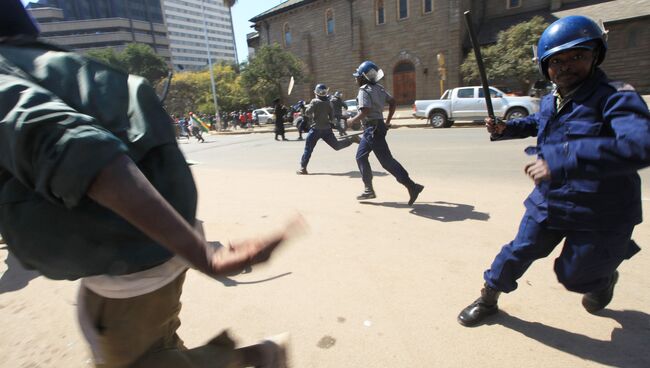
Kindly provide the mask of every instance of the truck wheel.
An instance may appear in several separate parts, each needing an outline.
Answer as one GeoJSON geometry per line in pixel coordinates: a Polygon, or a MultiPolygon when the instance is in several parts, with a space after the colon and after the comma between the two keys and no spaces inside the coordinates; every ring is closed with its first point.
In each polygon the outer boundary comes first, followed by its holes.
{"type": "Polygon", "coordinates": [[[434,128],[441,128],[446,127],[447,123],[447,115],[442,112],[437,111],[432,113],[431,113],[429,117],[429,124],[434,128]]]}
{"type": "Polygon", "coordinates": [[[506,114],[505,119],[508,120],[512,119],[521,118],[529,115],[526,109],[518,107],[514,107],[516,108],[513,108],[506,114]]]}

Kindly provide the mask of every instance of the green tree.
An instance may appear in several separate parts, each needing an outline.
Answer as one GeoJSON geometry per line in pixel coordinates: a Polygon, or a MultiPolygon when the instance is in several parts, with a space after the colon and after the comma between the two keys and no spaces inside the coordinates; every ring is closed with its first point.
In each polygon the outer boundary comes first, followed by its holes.
{"type": "Polygon", "coordinates": [[[155,53],[151,47],[145,44],[135,43],[131,43],[119,54],[119,58],[126,67],[128,72],[131,74],[139,75],[147,79],[153,84],[168,74],[168,67],[165,59],[155,53]]]}
{"type": "Polygon", "coordinates": [[[157,83],[160,79],[167,75],[168,67],[165,59],[155,53],[151,47],[145,44],[131,43],[125,49],[120,52],[115,52],[113,48],[109,48],[87,51],[87,55],[130,74],[140,75],[148,80],[153,84],[157,83]]]}
{"type": "MultiPolygon", "coordinates": [[[[175,115],[182,115],[190,111],[214,114],[214,107],[210,84],[209,70],[202,71],[177,73],[172,80],[165,104],[167,111],[175,115]]],[[[250,101],[241,83],[241,76],[237,73],[232,65],[224,64],[213,65],[217,95],[219,111],[229,111],[246,109],[250,105],[250,101]]]]}
{"type": "Polygon", "coordinates": [[[127,71],[127,67],[123,63],[115,49],[109,47],[109,48],[98,49],[94,49],[87,52],[86,51],[86,55],[102,62],[120,70],[127,71]]]}
{"type": "MultiPolygon", "coordinates": [[[[536,46],[541,35],[548,25],[542,17],[536,16],[529,21],[520,23],[498,34],[496,44],[487,47],[481,48],[481,52],[488,77],[490,81],[516,81],[523,91],[527,91],[531,83],[539,78],[536,64],[533,60],[532,45],[536,46]]],[[[480,77],[474,53],[470,52],[461,66],[461,73],[466,83],[480,83],[480,77]]]]}
{"type": "Polygon", "coordinates": [[[286,85],[292,75],[297,83],[303,80],[303,66],[301,61],[291,53],[286,51],[276,43],[272,45],[265,45],[257,50],[254,57],[247,62],[242,64],[242,84],[246,90],[252,102],[260,106],[269,104],[275,98],[282,96],[283,89],[282,85],[286,85]]]}

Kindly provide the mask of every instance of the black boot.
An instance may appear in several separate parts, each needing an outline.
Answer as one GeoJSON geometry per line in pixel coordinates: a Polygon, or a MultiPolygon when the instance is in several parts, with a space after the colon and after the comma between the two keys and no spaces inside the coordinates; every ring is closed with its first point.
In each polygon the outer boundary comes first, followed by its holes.
{"type": "Polygon", "coordinates": [[[612,275],[609,285],[605,288],[599,291],[591,292],[584,294],[582,300],[582,304],[586,311],[590,313],[594,313],[599,311],[605,308],[611,301],[613,297],[614,288],[619,276],[618,271],[615,271],[612,275]]]}
{"type": "Polygon", "coordinates": [[[425,187],[421,185],[416,183],[412,183],[414,184],[409,187],[407,187],[409,194],[409,198],[408,205],[411,206],[415,201],[424,188],[425,187]]]}
{"type": "Polygon", "coordinates": [[[376,198],[375,192],[371,186],[366,186],[363,193],[361,195],[357,196],[357,200],[363,200],[372,199],[376,198]]]}
{"type": "Polygon", "coordinates": [[[308,172],[306,168],[302,167],[295,172],[299,175],[308,175],[308,172]]]}
{"type": "Polygon", "coordinates": [[[476,325],[485,319],[485,318],[498,312],[498,306],[497,304],[499,296],[501,292],[492,288],[485,284],[483,289],[481,291],[481,297],[461,311],[457,319],[460,324],[467,327],[471,327],[476,325]]]}

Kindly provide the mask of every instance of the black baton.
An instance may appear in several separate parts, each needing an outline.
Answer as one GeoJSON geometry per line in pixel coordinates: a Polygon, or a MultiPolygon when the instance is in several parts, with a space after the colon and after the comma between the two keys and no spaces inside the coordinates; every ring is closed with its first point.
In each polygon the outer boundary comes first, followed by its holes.
{"type": "Polygon", "coordinates": [[[464,12],[465,23],[467,27],[477,63],[482,84],[488,115],[491,118],[496,122],[496,118],[494,112],[488,82],[487,76],[480,51],[480,47],[477,40],[475,32],[473,28],[471,20],[470,12],[469,10],[464,12]]]}

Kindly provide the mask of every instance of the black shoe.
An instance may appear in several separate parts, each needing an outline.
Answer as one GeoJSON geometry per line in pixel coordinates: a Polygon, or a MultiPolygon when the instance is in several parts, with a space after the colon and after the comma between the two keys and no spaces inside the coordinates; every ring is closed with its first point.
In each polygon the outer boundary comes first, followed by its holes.
{"type": "Polygon", "coordinates": [[[498,306],[497,304],[498,298],[501,292],[494,289],[486,285],[485,285],[481,292],[481,297],[462,310],[457,319],[460,324],[467,327],[471,327],[476,325],[483,321],[485,318],[498,312],[498,306]]]}
{"type": "Polygon", "coordinates": [[[410,207],[415,202],[419,195],[423,190],[424,188],[425,187],[419,184],[414,184],[412,187],[408,188],[409,195],[409,199],[408,204],[410,207]]]}
{"type": "Polygon", "coordinates": [[[619,275],[618,271],[615,271],[612,276],[609,285],[605,288],[599,291],[591,292],[584,294],[582,300],[582,304],[586,311],[590,313],[594,313],[599,311],[605,308],[611,301],[613,297],[614,287],[618,280],[619,275]]]}
{"type": "Polygon", "coordinates": [[[375,192],[372,190],[365,190],[361,195],[357,196],[357,200],[363,200],[372,199],[376,198],[375,192]]]}
{"type": "Polygon", "coordinates": [[[308,173],[306,169],[307,168],[301,168],[295,172],[297,173],[295,174],[302,175],[307,175],[308,173]]]}

